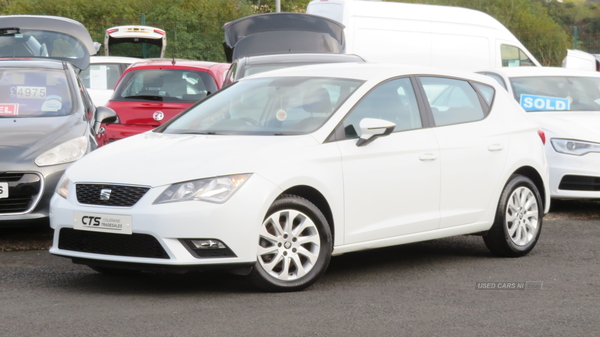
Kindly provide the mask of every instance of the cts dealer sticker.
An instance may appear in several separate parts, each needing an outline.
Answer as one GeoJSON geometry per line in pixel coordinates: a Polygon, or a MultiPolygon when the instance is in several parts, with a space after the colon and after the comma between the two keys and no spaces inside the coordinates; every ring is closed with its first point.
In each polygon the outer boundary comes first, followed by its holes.
{"type": "Polygon", "coordinates": [[[562,111],[570,109],[570,100],[566,98],[548,97],[544,96],[530,95],[522,94],[520,98],[520,104],[522,108],[528,111],[556,111],[554,110],[562,111]]]}

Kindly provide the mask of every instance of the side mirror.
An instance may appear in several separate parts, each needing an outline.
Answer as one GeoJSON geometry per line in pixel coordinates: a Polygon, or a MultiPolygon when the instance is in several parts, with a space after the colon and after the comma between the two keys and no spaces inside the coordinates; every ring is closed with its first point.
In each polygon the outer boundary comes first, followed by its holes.
{"type": "Polygon", "coordinates": [[[360,121],[360,129],[362,134],[357,143],[355,144],[358,146],[364,146],[375,140],[376,138],[389,135],[395,128],[396,124],[392,122],[380,119],[365,118],[360,121]]]}
{"type": "Polygon", "coordinates": [[[103,106],[97,107],[95,117],[93,130],[96,135],[100,130],[101,124],[109,124],[118,122],[118,116],[115,111],[107,107],[103,106]]]}

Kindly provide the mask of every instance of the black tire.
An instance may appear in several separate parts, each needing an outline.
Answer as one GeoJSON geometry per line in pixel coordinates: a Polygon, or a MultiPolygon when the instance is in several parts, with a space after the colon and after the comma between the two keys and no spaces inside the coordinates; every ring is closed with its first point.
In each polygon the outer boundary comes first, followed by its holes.
{"type": "Polygon", "coordinates": [[[496,255],[506,257],[519,257],[528,254],[535,246],[539,238],[542,227],[544,211],[543,203],[539,192],[536,186],[529,178],[519,175],[512,175],[502,192],[497,209],[494,223],[488,232],[483,238],[486,245],[490,251],[496,255]],[[526,198],[526,202],[520,201],[522,198],[526,198]]]}
{"type": "Polygon", "coordinates": [[[258,242],[257,262],[249,276],[252,282],[258,287],[264,290],[277,292],[302,290],[313,284],[326,270],[330,261],[333,246],[330,227],[324,215],[313,203],[299,196],[286,194],[278,198],[270,207],[261,226],[258,242]]]}

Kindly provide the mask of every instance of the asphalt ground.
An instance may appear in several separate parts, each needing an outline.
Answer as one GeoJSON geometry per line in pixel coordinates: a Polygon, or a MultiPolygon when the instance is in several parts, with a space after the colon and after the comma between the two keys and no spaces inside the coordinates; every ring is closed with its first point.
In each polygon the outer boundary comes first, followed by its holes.
{"type": "Polygon", "coordinates": [[[110,276],[99,274],[84,266],[74,264],[68,259],[51,256],[46,250],[6,251],[0,254],[0,336],[236,336],[383,336],[600,336],[600,296],[600,206],[599,202],[566,202],[556,204],[545,218],[539,243],[529,255],[521,258],[496,258],[489,253],[479,236],[462,236],[342,255],[333,258],[328,270],[316,284],[300,293],[264,293],[253,288],[243,277],[214,273],[177,275],[148,273],[128,276],[110,276]]]}

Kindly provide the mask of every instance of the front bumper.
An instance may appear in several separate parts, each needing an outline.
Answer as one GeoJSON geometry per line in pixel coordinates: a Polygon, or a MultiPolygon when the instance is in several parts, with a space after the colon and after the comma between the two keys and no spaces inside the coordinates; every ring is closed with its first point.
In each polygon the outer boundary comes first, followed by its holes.
{"type": "Polygon", "coordinates": [[[79,204],[75,195],[75,186],[70,183],[68,200],[56,195],[52,198],[50,220],[54,233],[53,244],[49,253],[70,258],[75,262],[93,265],[107,265],[120,266],[124,268],[145,270],[158,268],[193,269],[204,269],[222,266],[232,269],[254,264],[256,260],[259,228],[273,199],[281,192],[274,185],[254,174],[229,200],[222,204],[211,203],[202,201],[190,201],[159,204],[152,204],[156,199],[168,186],[152,188],[132,207],[111,207],[79,204]],[[74,229],[75,212],[114,215],[132,216],[132,234],[101,233],[74,229]],[[190,249],[189,240],[209,239],[221,241],[233,254],[206,256],[200,256],[190,249]],[[84,235],[82,240],[78,236],[71,241],[80,242],[77,246],[65,244],[66,234],[84,235]],[[129,246],[140,247],[147,244],[153,246],[141,252],[130,253],[129,246]],[[106,249],[106,244],[115,245],[106,249]],[[165,251],[154,254],[155,250],[165,251]]]}
{"type": "Polygon", "coordinates": [[[0,182],[7,182],[9,186],[9,195],[14,197],[0,199],[0,226],[5,227],[35,225],[48,225],[49,208],[50,202],[56,188],[58,182],[69,164],[42,168],[38,171],[18,170],[10,170],[11,180],[5,172],[0,172],[0,182]]]}
{"type": "Polygon", "coordinates": [[[596,153],[591,153],[581,156],[570,155],[558,153],[550,145],[546,151],[550,172],[550,181],[551,197],[555,199],[600,199],[600,154],[596,153]]]}

